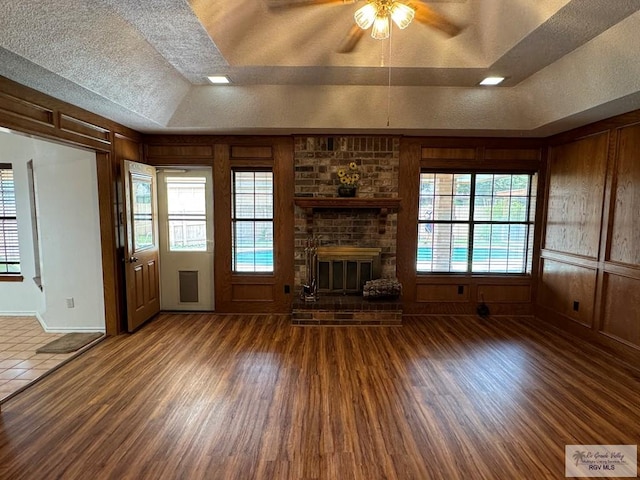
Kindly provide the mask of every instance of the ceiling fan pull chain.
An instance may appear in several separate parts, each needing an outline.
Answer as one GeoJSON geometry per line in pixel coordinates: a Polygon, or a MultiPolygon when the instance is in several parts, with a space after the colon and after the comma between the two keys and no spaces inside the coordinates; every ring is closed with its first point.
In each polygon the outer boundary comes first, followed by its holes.
{"type": "Polygon", "coordinates": [[[388,88],[387,109],[387,127],[391,126],[390,125],[390,115],[391,93],[391,48],[392,32],[392,28],[390,28],[390,33],[388,41],[388,46],[389,50],[388,57],[388,88]]]}

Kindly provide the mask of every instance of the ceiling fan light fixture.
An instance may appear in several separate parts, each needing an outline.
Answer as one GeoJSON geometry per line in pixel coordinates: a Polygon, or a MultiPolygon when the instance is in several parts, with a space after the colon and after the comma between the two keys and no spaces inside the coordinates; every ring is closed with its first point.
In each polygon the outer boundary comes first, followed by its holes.
{"type": "Polygon", "coordinates": [[[365,30],[372,26],[376,18],[378,11],[377,7],[372,3],[368,3],[360,8],[355,12],[354,17],[356,23],[361,29],[365,30]]]}
{"type": "Polygon", "coordinates": [[[394,2],[391,8],[390,14],[392,19],[397,26],[401,29],[406,28],[412,21],[415,15],[415,10],[409,6],[398,2],[394,2]]]}
{"type": "Polygon", "coordinates": [[[378,15],[375,19],[372,28],[371,33],[371,37],[378,40],[382,40],[388,38],[390,34],[390,26],[389,17],[386,15],[378,15]]]}

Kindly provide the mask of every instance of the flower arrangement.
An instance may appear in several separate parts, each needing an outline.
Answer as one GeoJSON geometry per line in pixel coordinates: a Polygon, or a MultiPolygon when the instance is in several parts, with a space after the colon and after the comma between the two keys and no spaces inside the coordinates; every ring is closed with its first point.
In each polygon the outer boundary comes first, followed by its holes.
{"type": "Polygon", "coordinates": [[[337,171],[337,173],[341,186],[352,188],[356,188],[360,179],[359,166],[353,161],[349,163],[348,167],[340,167],[337,171]]]}

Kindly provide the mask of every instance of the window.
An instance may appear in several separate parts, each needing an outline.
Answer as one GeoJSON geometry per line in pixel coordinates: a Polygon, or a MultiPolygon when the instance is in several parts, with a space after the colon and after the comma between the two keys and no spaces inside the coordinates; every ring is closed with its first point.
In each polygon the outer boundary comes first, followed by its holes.
{"type": "Polygon", "coordinates": [[[234,272],[273,272],[274,268],[273,213],[273,175],[272,171],[252,170],[232,170],[232,268],[234,272]]]}
{"type": "Polygon", "coordinates": [[[155,244],[153,224],[153,186],[151,178],[146,175],[142,175],[132,172],[131,178],[133,221],[133,229],[134,251],[136,252],[144,250],[154,246],[155,244]]]}
{"type": "Polygon", "coordinates": [[[450,272],[493,273],[528,273],[531,269],[537,178],[535,174],[480,173],[430,173],[422,172],[420,178],[418,226],[417,272],[445,273],[450,272]]]}
{"type": "Polygon", "coordinates": [[[16,211],[15,190],[13,172],[11,164],[4,164],[0,163],[0,275],[11,274],[20,274],[20,260],[16,211]]]}
{"type": "Polygon", "coordinates": [[[206,177],[166,177],[169,242],[169,251],[207,251],[206,205],[206,177]]]}

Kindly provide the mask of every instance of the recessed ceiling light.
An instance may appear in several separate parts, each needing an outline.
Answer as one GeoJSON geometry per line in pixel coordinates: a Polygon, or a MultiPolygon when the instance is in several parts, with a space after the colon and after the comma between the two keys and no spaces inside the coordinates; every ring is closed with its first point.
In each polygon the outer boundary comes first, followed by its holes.
{"type": "Polygon", "coordinates": [[[229,78],[227,76],[221,75],[212,75],[214,76],[209,76],[207,77],[210,82],[214,84],[229,84],[230,82],[229,78]]]}
{"type": "Polygon", "coordinates": [[[488,86],[492,86],[500,84],[505,78],[503,77],[487,77],[481,81],[479,85],[488,86]]]}

